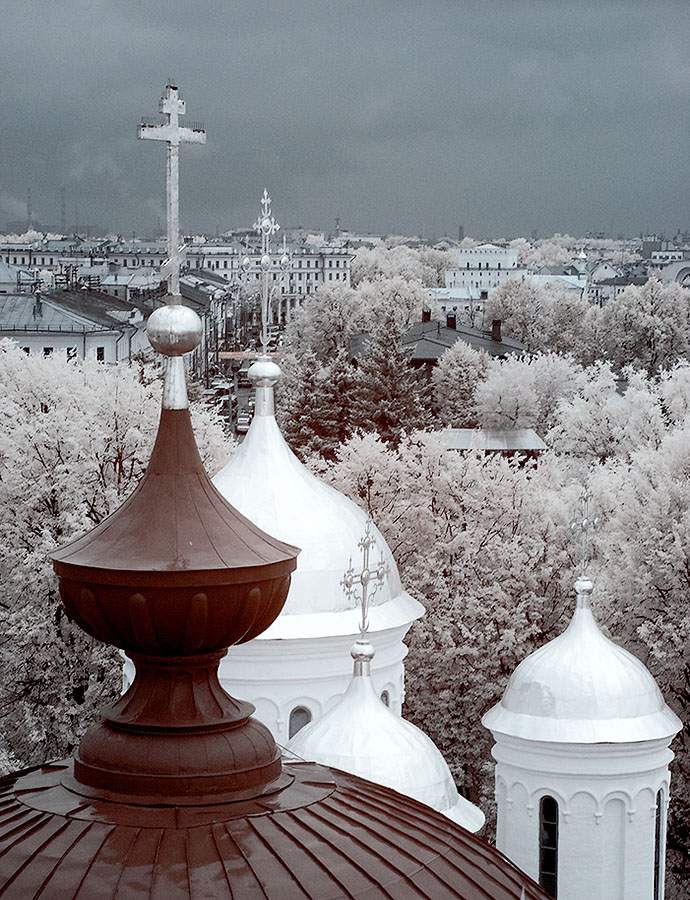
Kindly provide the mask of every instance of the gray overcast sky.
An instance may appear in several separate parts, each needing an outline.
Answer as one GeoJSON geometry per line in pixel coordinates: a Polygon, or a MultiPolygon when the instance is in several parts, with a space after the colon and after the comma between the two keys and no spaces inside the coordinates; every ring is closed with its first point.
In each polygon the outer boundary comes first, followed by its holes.
{"type": "Polygon", "coordinates": [[[634,235],[644,231],[690,229],[690,10],[687,0],[473,0],[196,0],[3,0],[0,45],[2,100],[0,222],[26,217],[27,188],[31,187],[34,218],[47,225],[60,225],[60,188],[66,189],[68,225],[92,223],[126,233],[147,234],[164,215],[164,152],[161,144],[134,139],[140,117],[157,118],[158,100],[169,78],[177,83],[187,103],[187,120],[205,123],[207,146],[181,148],[182,228],[211,231],[253,223],[264,185],[273,196],[275,217],[284,225],[332,229],[336,215],[351,230],[457,235],[458,225],[476,237],[596,230],[634,235]]]}

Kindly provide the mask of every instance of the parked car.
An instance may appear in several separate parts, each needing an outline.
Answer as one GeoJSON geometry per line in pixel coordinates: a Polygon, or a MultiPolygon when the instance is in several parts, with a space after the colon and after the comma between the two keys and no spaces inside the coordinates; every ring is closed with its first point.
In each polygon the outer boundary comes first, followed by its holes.
{"type": "Polygon", "coordinates": [[[238,414],[236,426],[237,433],[246,433],[250,427],[251,421],[251,417],[248,412],[243,411],[238,414]]]}

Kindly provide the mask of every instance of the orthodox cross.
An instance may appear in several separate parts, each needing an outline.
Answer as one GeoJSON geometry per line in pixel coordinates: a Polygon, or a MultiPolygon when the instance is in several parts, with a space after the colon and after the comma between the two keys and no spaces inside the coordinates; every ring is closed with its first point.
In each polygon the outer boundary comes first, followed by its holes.
{"type": "Polygon", "coordinates": [[[179,272],[182,255],[180,251],[179,222],[179,143],[191,143],[204,144],[206,140],[206,132],[201,126],[186,127],[179,125],[179,116],[185,114],[185,101],[180,98],[177,86],[167,84],[166,93],[160,100],[159,110],[165,117],[165,122],[158,124],[150,124],[143,122],[137,127],[137,138],[162,141],[166,142],[167,154],[166,180],[167,224],[167,248],[168,258],[162,270],[167,274],[168,292],[173,297],[179,297],[179,272]]]}
{"type": "Polygon", "coordinates": [[[362,569],[357,573],[353,570],[352,560],[341,582],[348,600],[357,599],[361,605],[360,640],[364,642],[368,629],[368,616],[369,604],[380,587],[382,586],[390,568],[384,562],[382,555],[375,570],[370,568],[370,549],[375,546],[376,541],[371,532],[372,520],[367,518],[365,532],[358,545],[362,552],[362,569]],[[360,586],[359,593],[355,588],[355,584],[360,586]]]}
{"type": "MultiPolygon", "coordinates": [[[[270,254],[270,239],[281,227],[275,220],[271,211],[271,199],[265,188],[261,201],[261,214],[253,226],[261,238],[261,256],[259,262],[262,278],[261,340],[263,353],[266,354],[268,341],[268,327],[270,315],[270,276],[274,268],[274,262],[270,254]]],[[[283,249],[283,254],[278,262],[279,269],[284,273],[290,268],[291,260],[284,240],[283,249]]],[[[245,256],[242,262],[243,269],[247,274],[251,266],[252,261],[249,256],[245,256]]]]}
{"type": "Polygon", "coordinates": [[[590,514],[590,502],[592,498],[592,494],[587,488],[580,498],[582,506],[582,518],[571,523],[571,531],[574,533],[579,531],[581,534],[581,576],[586,574],[589,562],[589,550],[590,532],[598,528],[600,521],[598,517],[592,517],[590,514]]]}

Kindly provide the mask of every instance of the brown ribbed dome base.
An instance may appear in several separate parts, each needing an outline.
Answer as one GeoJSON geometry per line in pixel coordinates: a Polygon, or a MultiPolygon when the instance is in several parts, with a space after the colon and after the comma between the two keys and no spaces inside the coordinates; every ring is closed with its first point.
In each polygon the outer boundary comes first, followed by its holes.
{"type": "Polygon", "coordinates": [[[144,801],[172,805],[200,804],[246,799],[271,793],[288,783],[290,778],[281,777],[280,753],[269,730],[251,716],[254,706],[231,698],[219,684],[217,674],[220,652],[186,657],[154,657],[133,655],[138,674],[128,691],[82,739],[75,760],[73,790],[90,789],[139,803],[144,801]]]}

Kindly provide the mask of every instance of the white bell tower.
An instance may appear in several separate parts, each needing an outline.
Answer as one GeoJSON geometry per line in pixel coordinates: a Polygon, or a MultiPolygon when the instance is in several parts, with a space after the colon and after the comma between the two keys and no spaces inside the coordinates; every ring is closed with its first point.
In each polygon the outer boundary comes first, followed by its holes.
{"type": "Polygon", "coordinates": [[[589,605],[594,585],[586,575],[588,532],[598,524],[588,513],[590,493],[584,492],[582,520],[572,525],[582,533],[582,575],[576,582],[577,605],[572,621],[564,633],[526,658],[515,671],[500,702],[483,717],[483,724],[492,731],[496,744],[491,752],[496,760],[497,848],[559,900],[663,900],[666,829],[670,776],[668,766],[673,757],[669,744],[683,724],[666,704],[651,674],[637,658],[605,637],[596,624],[589,605]]]}
{"type": "Polygon", "coordinates": [[[577,608],[567,631],[529,656],[516,669],[501,701],[484,716],[483,724],[492,731],[496,744],[491,752],[496,760],[497,848],[559,900],[663,900],[667,810],[669,799],[669,763],[674,756],[668,745],[683,725],[666,704],[651,674],[640,661],[602,635],[589,609],[593,582],[583,576],[576,582],[577,608]]]}

